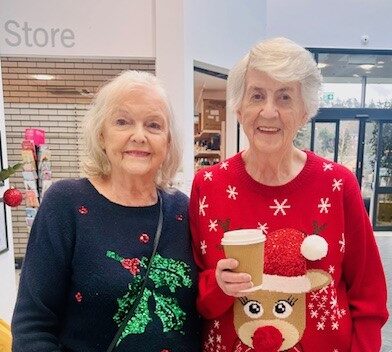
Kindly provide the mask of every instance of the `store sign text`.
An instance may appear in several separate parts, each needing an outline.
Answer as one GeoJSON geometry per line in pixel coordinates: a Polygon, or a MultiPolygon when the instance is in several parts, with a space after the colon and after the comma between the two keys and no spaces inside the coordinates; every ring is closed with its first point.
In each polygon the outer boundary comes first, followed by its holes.
{"type": "Polygon", "coordinates": [[[66,29],[54,28],[46,29],[41,27],[33,28],[26,21],[22,24],[14,20],[8,20],[5,24],[5,29],[7,36],[5,40],[7,44],[13,47],[17,47],[23,45],[30,47],[36,46],[37,47],[56,47],[61,46],[67,48],[72,48],[75,44],[75,34],[71,29],[65,28],[66,29]]]}

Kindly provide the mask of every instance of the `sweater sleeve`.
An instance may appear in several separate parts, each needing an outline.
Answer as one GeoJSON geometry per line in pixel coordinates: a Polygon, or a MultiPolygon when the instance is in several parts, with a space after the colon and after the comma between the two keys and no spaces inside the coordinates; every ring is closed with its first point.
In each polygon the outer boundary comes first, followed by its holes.
{"type": "MultiPolygon", "coordinates": [[[[189,214],[194,256],[196,264],[199,270],[199,290],[197,300],[197,309],[202,316],[207,319],[214,319],[218,317],[228,310],[234,304],[234,298],[225,294],[218,285],[216,280],[215,273],[216,265],[212,266],[207,263],[205,256],[202,256],[200,250],[200,244],[203,237],[203,230],[200,225],[198,205],[199,199],[198,174],[194,180],[190,200],[189,214]]],[[[211,260],[209,262],[215,262],[215,260],[211,260]]]]}
{"type": "Polygon", "coordinates": [[[346,181],[345,190],[345,251],[343,266],[343,273],[347,288],[349,305],[353,324],[353,331],[351,352],[373,352],[380,351],[381,345],[381,329],[388,317],[386,302],[387,297],[385,277],[378,249],[370,222],[364,206],[358,183],[353,178],[346,181]]]}
{"type": "Polygon", "coordinates": [[[33,224],[22,269],[17,300],[12,321],[13,347],[12,352],[61,352],[58,337],[64,308],[66,304],[70,277],[70,264],[72,259],[74,227],[71,214],[71,208],[64,203],[64,198],[68,196],[64,190],[55,183],[47,192],[39,209],[33,224]]]}

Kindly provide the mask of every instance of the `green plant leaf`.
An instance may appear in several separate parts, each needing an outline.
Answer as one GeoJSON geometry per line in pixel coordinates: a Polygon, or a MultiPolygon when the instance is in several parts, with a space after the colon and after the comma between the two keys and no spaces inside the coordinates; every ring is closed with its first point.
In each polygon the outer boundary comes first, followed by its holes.
{"type": "MultiPolygon", "coordinates": [[[[149,278],[154,282],[156,288],[162,287],[164,286],[168,287],[170,291],[174,293],[177,288],[186,287],[192,287],[192,281],[189,274],[190,272],[190,268],[185,262],[168,258],[164,258],[157,253],[154,257],[152,266],[149,274],[149,278]]],[[[144,256],[140,263],[140,267],[147,268],[148,263],[149,259],[144,256]]]]}
{"type": "Polygon", "coordinates": [[[133,304],[136,298],[137,297],[142,285],[142,279],[140,276],[136,276],[133,280],[131,284],[128,285],[129,291],[121,298],[117,299],[117,301],[119,308],[116,314],[115,314],[113,318],[116,323],[120,326],[124,318],[125,318],[133,304]]]}
{"type": "Polygon", "coordinates": [[[0,172],[0,181],[4,181],[20,169],[23,165],[23,163],[18,163],[14,165],[9,167],[6,169],[2,169],[0,172]]]}
{"type": "Polygon", "coordinates": [[[144,288],[143,295],[131,319],[127,323],[124,330],[121,335],[117,343],[117,345],[127,336],[130,334],[141,334],[145,332],[146,327],[152,320],[148,307],[148,301],[152,293],[148,288],[144,288]]]}
{"type": "Polygon", "coordinates": [[[183,325],[186,318],[186,314],[180,307],[176,298],[164,296],[164,295],[154,291],[153,294],[156,302],[156,306],[155,313],[160,319],[162,323],[164,332],[173,331],[181,331],[183,325]]]}

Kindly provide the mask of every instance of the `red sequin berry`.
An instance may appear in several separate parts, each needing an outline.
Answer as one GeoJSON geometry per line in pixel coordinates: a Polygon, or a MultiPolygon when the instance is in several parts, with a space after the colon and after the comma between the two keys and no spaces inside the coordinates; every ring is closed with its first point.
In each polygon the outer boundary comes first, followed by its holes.
{"type": "Polygon", "coordinates": [[[75,294],[75,298],[78,303],[80,303],[82,301],[83,297],[81,293],[82,292],[78,292],[75,294]]]}
{"type": "Polygon", "coordinates": [[[150,238],[148,234],[144,233],[140,235],[139,240],[141,243],[145,244],[149,242],[150,238]]]}
{"type": "Polygon", "coordinates": [[[177,214],[176,216],[176,220],[179,221],[183,221],[183,217],[184,218],[182,214],[177,214]]]}
{"type": "Polygon", "coordinates": [[[163,349],[163,350],[160,351],[162,352],[169,352],[171,351],[167,349],[163,349]]]}
{"type": "Polygon", "coordinates": [[[88,208],[84,207],[86,206],[81,206],[78,210],[80,214],[85,215],[88,213],[88,208]]]}
{"type": "Polygon", "coordinates": [[[121,262],[122,266],[126,269],[134,276],[135,276],[140,272],[139,263],[140,265],[140,260],[137,258],[130,258],[132,259],[126,258],[128,259],[123,259],[121,262]]]}

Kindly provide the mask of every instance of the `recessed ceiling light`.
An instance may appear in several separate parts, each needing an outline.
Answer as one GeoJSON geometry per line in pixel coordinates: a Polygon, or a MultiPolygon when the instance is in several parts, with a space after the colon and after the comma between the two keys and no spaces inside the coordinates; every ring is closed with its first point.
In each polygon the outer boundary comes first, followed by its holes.
{"type": "Polygon", "coordinates": [[[326,67],[329,66],[328,64],[324,63],[319,63],[317,64],[318,68],[320,68],[321,69],[326,67]]]}
{"type": "Polygon", "coordinates": [[[377,64],[384,64],[386,62],[382,61],[378,61],[377,64]]]}
{"type": "Polygon", "coordinates": [[[367,70],[369,70],[373,68],[375,66],[372,64],[361,64],[363,65],[359,65],[362,69],[367,70]]]}
{"type": "Polygon", "coordinates": [[[55,76],[51,75],[43,74],[34,74],[29,76],[31,77],[31,78],[39,80],[51,80],[55,79],[55,76]]]}

